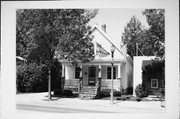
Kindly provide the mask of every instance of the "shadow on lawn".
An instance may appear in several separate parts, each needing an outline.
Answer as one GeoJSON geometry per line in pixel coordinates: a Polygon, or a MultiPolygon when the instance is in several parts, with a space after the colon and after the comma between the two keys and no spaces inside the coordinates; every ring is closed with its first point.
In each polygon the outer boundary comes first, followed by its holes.
{"type": "MultiPolygon", "coordinates": [[[[53,95],[55,94],[51,95],[51,100],[54,101],[55,101],[62,98],[78,98],[80,96],[78,94],[66,95],[53,95]]],[[[48,95],[44,96],[47,97],[48,97],[48,95]]],[[[46,99],[44,100],[48,100],[50,99],[46,99]]]]}

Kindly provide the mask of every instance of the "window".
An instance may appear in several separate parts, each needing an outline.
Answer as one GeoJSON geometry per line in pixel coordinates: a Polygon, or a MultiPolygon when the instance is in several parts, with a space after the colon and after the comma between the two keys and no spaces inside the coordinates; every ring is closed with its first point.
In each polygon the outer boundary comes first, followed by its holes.
{"type": "Polygon", "coordinates": [[[153,88],[157,89],[158,87],[158,79],[151,79],[151,88],[153,88]]]}
{"type": "MultiPolygon", "coordinates": [[[[111,67],[107,67],[107,79],[111,79],[111,67]]],[[[113,79],[116,79],[116,67],[113,67],[113,79]]]]}
{"type": "Polygon", "coordinates": [[[80,67],[75,67],[75,78],[80,78],[80,71],[81,71],[80,67]]]}
{"type": "Polygon", "coordinates": [[[165,86],[165,80],[162,80],[162,84],[161,84],[164,89],[165,86]]]}

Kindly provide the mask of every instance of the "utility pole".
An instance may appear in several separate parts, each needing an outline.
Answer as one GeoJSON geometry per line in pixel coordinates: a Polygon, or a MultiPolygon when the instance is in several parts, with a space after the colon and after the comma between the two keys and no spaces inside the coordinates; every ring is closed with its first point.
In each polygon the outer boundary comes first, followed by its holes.
{"type": "Polygon", "coordinates": [[[136,42],[136,56],[138,56],[138,44],[136,42]]]}

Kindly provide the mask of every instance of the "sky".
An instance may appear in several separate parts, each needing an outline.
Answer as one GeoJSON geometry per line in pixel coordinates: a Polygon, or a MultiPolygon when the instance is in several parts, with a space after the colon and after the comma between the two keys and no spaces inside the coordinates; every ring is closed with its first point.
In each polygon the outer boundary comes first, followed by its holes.
{"type": "Polygon", "coordinates": [[[126,9],[110,8],[107,8],[103,9],[99,9],[99,11],[95,18],[94,18],[90,21],[90,25],[93,25],[95,22],[101,27],[102,24],[106,24],[106,32],[111,38],[113,43],[118,47],[120,46],[121,40],[121,36],[124,31],[124,28],[130,20],[132,16],[136,16],[136,18],[140,20],[141,24],[147,28],[148,26],[147,21],[146,23],[146,18],[142,13],[143,10],[144,12],[144,9],[126,9]]]}

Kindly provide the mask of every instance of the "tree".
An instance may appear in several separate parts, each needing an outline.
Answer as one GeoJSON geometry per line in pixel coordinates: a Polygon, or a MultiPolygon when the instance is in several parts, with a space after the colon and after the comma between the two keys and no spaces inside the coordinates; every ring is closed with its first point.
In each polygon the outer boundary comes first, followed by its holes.
{"type": "Polygon", "coordinates": [[[165,46],[165,15],[164,17],[165,13],[165,10],[163,9],[147,9],[142,12],[146,17],[148,23],[150,27],[149,28],[149,32],[152,34],[149,36],[152,40],[153,38],[154,51],[154,55],[155,55],[162,58],[163,57],[164,57],[165,48],[164,44],[165,46]]]}
{"type": "MultiPolygon", "coordinates": [[[[28,62],[35,62],[39,64],[44,64],[48,66],[49,72],[49,84],[50,84],[51,68],[53,64],[54,57],[58,55],[62,58],[65,58],[71,61],[79,60],[84,62],[90,60],[94,57],[93,50],[93,45],[90,38],[88,36],[88,32],[90,31],[90,27],[86,24],[97,14],[97,10],[75,9],[19,9],[16,13],[16,50],[16,55],[26,58],[28,62]]],[[[51,97],[50,92],[50,85],[49,86],[49,97],[51,97]]]]}
{"type": "Polygon", "coordinates": [[[127,24],[125,28],[124,29],[124,33],[122,35],[122,42],[123,44],[127,44],[127,53],[133,58],[134,55],[135,57],[136,53],[136,44],[139,43],[139,37],[143,30],[143,28],[140,21],[134,16],[133,16],[127,24]]]}
{"type": "Polygon", "coordinates": [[[165,35],[164,30],[165,26],[164,21],[164,10],[162,9],[147,9],[142,12],[146,17],[147,21],[149,25],[149,28],[145,28],[142,26],[141,25],[140,21],[138,20],[133,16],[125,28],[124,31],[122,38],[123,45],[127,43],[127,52],[131,57],[136,56],[136,52],[140,49],[141,53],[142,52],[140,55],[152,56],[156,56],[162,58],[164,57],[165,47],[164,48],[165,40],[165,35]],[[139,49],[137,51],[136,47],[137,49],[136,45],[137,45],[139,49]]]}

